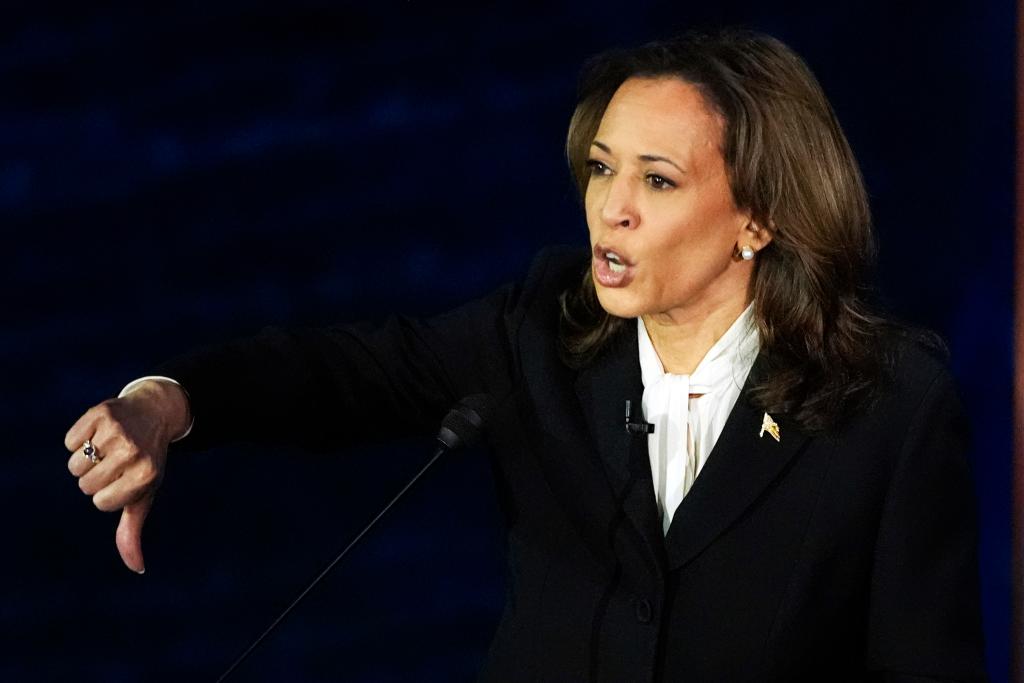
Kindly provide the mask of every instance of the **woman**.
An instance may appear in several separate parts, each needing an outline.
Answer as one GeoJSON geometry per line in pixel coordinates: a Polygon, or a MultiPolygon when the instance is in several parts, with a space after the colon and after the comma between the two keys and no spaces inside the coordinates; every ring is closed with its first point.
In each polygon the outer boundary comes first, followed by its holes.
{"type": "Polygon", "coordinates": [[[856,162],[823,94],[801,59],[767,35],[727,31],[713,36],[694,35],[600,56],[587,69],[568,137],[568,156],[584,198],[591,250],[548,250],[538,258],[524,282],[430,321],[395,318],[383,327],[341,326],[315,330],[277,330],[177,358],[84,415],[68,432],[69,468],[101,510],[124,509],[116,540],[127,566],[142,571],[141,528],[164,469],[169,441],[194,451],[240,437],[315,446],[350,442],[354,423],[362,434],[430,434],[452,403],[468,394],[487,393],[497,402],[488,433],[508,528],[511,591],[482,678],[496,681],[983,680],[973,509],[965,457],[964,420],[948,374],[927,347],[869,312],[862,301],[862,279],[873,254],[868,206],[856,162]]]}

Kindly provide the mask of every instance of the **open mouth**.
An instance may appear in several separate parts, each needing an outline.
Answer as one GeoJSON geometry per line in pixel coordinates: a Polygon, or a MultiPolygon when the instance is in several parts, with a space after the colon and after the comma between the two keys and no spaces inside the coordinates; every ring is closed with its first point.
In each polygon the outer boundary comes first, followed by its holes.
{"type": "Polygon", "coordinates": [[[617,251],[596,244],[594,249],[593,258],[594,275],[598,283],[606,287],[620,287],[628,285],[633,277],[634,264],[625,256],[617,251]]]}
{"type": "Polygon", "coordinates": [[[608,263],[611,271],[615,273],[624,273],[627,268],[627,263],[616,253],[612,251],[606,251],[604,256],[608,263]]]}

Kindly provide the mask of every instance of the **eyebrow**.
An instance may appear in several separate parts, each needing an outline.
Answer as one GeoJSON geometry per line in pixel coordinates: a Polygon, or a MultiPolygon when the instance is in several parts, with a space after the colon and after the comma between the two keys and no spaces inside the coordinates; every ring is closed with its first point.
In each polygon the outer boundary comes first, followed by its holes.
{"type": "MultiPolygon", "coordinates": [[[[644,154],[637,157],[642,161],[651,162],[664,162],[670,164],[682,173],[686,173],[683,169],[671,159],[665,156],[648,154],[644,154]]],[[[594,140],[591,145],[597,147],[606,153],[612,154],[610,147],[600,141],[594,140]]]]}

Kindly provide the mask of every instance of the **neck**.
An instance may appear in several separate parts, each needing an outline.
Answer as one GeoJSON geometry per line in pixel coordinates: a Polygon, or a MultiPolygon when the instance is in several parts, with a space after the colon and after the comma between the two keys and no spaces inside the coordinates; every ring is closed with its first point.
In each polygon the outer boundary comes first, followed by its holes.
{"type": "Polygon", "coordinates": [[[679,309],[657,314],[644,314],[642,318],[648,334],[666,372],[673,374],[692,374],[707,353],[743,312],[750,302],[744,297],[736,297],[729,300],[708,305],[700,305],[686,309],[679,309]]]}

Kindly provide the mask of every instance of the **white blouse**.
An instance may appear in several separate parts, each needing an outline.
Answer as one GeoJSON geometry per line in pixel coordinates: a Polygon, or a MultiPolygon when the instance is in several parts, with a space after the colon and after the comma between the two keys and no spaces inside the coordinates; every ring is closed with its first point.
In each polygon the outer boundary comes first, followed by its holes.
{"type": "Polygon", "coordinates": [[[759,337],[753,321],[753,304],[750,304],[706,354],[691,375],[666,374],[641,318],[637,325],[643,388],[642,406],[646,421],[655,424],[654,432],[648,436],[648,447],[656,499],[664,533],[668,532],[674,512],[692,485],[712,450],[739,395],[759,350],[759,337]]]}

